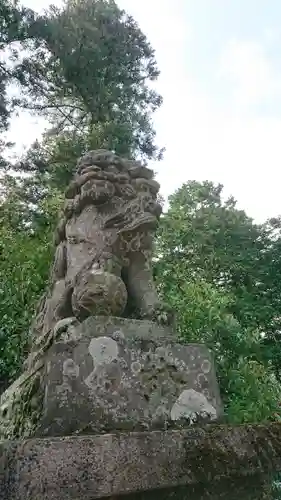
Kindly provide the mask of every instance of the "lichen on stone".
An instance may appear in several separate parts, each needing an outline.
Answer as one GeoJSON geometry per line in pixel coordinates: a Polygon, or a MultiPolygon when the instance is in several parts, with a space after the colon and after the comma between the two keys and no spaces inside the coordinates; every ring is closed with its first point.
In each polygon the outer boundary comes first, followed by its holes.
{"type": "Polygon", "coordinates": [[[40,372],[36,372],[30,375],[24,374],[24,377],[16,387],[12,386],[8,392],[6,390],[5,397],[1,402],[0,411],[0,440],[21,438],[31,436],[34,432],[42,414],[43,408],[43,390],[41,386],[41,376],[40,372]]]}

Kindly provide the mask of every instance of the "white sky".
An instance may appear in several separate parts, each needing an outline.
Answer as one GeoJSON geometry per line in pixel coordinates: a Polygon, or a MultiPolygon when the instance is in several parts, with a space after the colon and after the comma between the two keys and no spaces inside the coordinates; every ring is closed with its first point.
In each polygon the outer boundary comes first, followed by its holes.
{"type": "MultiPolygon", "coordinates": [[[[135,18],[155,49],[161,75],[157,83],[157,89],[164,99],[164,104],[154,119],[158,145],[167,147],[164,160],[151,166],[156,170],[162,193],[166,197],[184,182],[193,179],[220,182],[225,186],[225,195],[233,194],[238,201],[238,206],[259,221],[281,213],[281,169],[281,2],[277,13],[278,0],[263,1],[271,15],[266,18],[258,9],[249,8],[261,4],[261,0],[244,0],[243,6],[249,7],[243,18],[238,13],[238,0],[118,0],[118,4],[135,18]],[[279,17],[279,22],[275,26],[272,20],[279,17]]],[[[42,132],[44,125],[42,121],[36,123],[34,118],[22,116],[14,119],[10,136],[19,148],[30,145],[42,132]]],[[[37,10],[48,6],[48,0],[23,0],[23,4],[37,10]]],[[[59,4],[59,0],[51,2],[59,4]]]]}

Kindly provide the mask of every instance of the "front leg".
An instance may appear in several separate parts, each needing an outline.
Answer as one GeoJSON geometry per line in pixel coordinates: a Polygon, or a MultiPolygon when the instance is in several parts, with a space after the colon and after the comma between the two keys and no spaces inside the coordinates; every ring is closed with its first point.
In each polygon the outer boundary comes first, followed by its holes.
{"type": "Polygon", "coordinates": [[[154,285],[152,272],[151,253],[150,251],[140,251],[138,252],[133,252],[130,256],[130,263],[124,274],[124,280],[126,284],[128,292],[128,302],[132,310],[136,310],[141,318],[145,318],[164,324],[173,324],[173,314],[171,308],[160,301],[154,285]]]}

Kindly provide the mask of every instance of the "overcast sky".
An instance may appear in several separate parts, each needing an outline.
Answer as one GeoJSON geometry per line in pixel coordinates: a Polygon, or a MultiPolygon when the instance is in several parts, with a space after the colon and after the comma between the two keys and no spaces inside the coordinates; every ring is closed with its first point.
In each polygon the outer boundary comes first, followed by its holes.
{"type": "MultiPolygon", "coordinates": [[[[225,195],[234,194],[240,208],[259,221],[281,213],[281,6],[281,0],[119,0],[116,2],[136,19],[154,47],[161,74],[157,84],[157,89],[164,99],[164,104],[154,118],[158,145],[167,147],[163,162],[151,165],[156,171],[163,195],[167,196],[188,179],[209,180],[222,183],[225,187],[225,195]]],[[[29,145],[42,132],[43,124],[25,116],[14,120],[11,135],[20,147],[29,145]]],[[[23,0],[24,5],[28,5],[37,11],[48,6],[49,0],[23,0]]],[[[57,0],[51,3],[61,3],[57,0]]]]}

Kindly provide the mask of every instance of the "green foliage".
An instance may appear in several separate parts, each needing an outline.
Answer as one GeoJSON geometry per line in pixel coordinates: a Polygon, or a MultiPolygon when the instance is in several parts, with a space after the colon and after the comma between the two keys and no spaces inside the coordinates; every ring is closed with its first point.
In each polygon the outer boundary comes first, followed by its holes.
{"type": "Polygon", "coordinates": [[[5,53],[5,57],[1,59],[0,66],[0,132],[8,128],[10,115],[20,102],[18,98],[8,97],[7,90],[7,86],[11,83],[16,83],[19,89],[26,86],[28,76],[23,65],[21,63],[20,57],[23,49],[28,47],[29,42],[36,42],[36,37],[38,26],[35,13],[30,9],[21,6],[17,0],[13,1],[9,0],[1,0],[0,5],[0,48],[1,52],[5,53]]]}
{"type": "Polygon", "coordinates": [[[14,41],[21,42],[26,41],[30,36],[35,19],[35,15],[33,11],[20,5],[18,1],[1,0],[0,9],[0,48],[1,50],[14,41]]]}
{"type": "Polygon", "coordinates": [[[280,409],[281,393],[280,384],[264,364],[256,361],[241,360],[237,367],[230,369],[226,374],[230,382],[229,387],[230,395],[226,409],[228,421],[233,424],[246,423],[254,423],[268,421],[281,421],[281,407],[280,409]]]}
{"type": "Polygon", "coordinates": [[[23,65],[29,76],[29,91],[26,95],[25,107],[45,114],[52,124],[55,135],[71,131],[88,137],[88,141],[99,147],[114,149],[117,153],[132,156],[139,155],[144,159],[161,157],[161,152],[154,144],[155,133],[152,126],[151,115],[161,104],[162,100],[149,83],[157,78],[159,73],[152,48],[135,21],[123,11],[119,9],[113,0],[86,0],[74,1],[70,0],[60,9],[52,7],[43,19],[38,19],[37,24],[42,26],[41,36],[42,46],[33,55],[24,60],[23,65]]]}
{"type": "Polygon", "coordinates": [[[170,208],[163,218],[158,236],[157,251],[161,257],[158,262],[156,273],[162,274],[162,262],[164,265],[168,283],[173,278],[174,266],[179,266],[179,276],[184,275],[186,279],[202,278],[216,288],[232,295],[235,299],[229,306],[229,310],[245,329],[249,327],[263,331],[277,331],[280,326],[279,314],[276,314],[281,305],[279,270],[278,260],[281,238],[273,239],[271,227],[256,224],[242,211],[237,209],[234,198],[222,201],[222,186],[206,182],[189,181],[170,198],[170,208]]]}
{"type": "Polygon", "coordinates": [[[40,205],[36,211],[36,217],[31,225],[25,225],[21,204],[10,183],[10,195],[0,207],[0,315],[1,319],[0,326],[0,390],[15,378],[20,371],[23,361],[26,357],[29,339],[29,331],[37,301],[45,290],[48,283],[49,271],[53,255],[52,235],[56,223],[58,210],[62,202],[61,193],[55,192],[40,205]]]}
{"type": "Polygon", "coordinates": [[[233,198],[222,202],[222,185],[216,186],[210,182],[199,183],[193,180],[182,186],[175,194],[170,197],[170,207],[162,222],[159,240],[159,250],[165,260],[172,263],[174,260],[186,263],[190,277],[202,276],[219,287],[230,291],[237,288],[241,290],[252,285],[249,274],[253,269],[255,262],[259,258],[260,247],[258,238],[259,234],[259,227],[253,224],[252,220],[246,216],[245,212],[236,209],[236,203],[233,198]]]}
{"type": "Polygon", "coordinates": [[[28,340],[28,333],[36,302],[44,289],[47,281],[51,254],[50,238],[48,234],[34,236],[23,232],[14,233],[10,228],[1,227],[0,242],[0,314],[1,318],[0,331],[0,387],[13,380],[20,370],[26,351],[28,340]]]}
{"type": "MultiPolygon", "coordinates": [[[[256,332],[243,329],[237,320],[228,311],[233,301],[233,297],[215,288],[204,280],[187,281],[183,275],[180,280],[178,274],[173,284],[166,288],[163,297],[177,313],[177,332],[189,342],[205,343],[212,351],[215,357],[220,388],[224,403],[228,421],[232,423],[255,422],[270,420],[281,415],[279,406],[281,391],[274,376],[267,369],[262,360],[260,348],[260,339],[256,332]]],[[[165,274],[163,279],[158,278],[159,290],[165,278],[165,274]]]]}
{"type": "Polygon", "coordinates": [[[162,218],[157,240],[156,251],[155,275],[160,293],[176,312],[178,320],[178,333],[191,342],[204,342],[212,349],[216,360],[220,385],[229,421],[237,423],[270,420],[279,416],[280,389],[272,369],[272,359],[266,356],[260,331],[264,326],[261,307],[266,303],[263,295],[260,291],[260,282],[264,269],[260,256],[265,253],[266,243],[264,228],[253,224],[244,212],[236,209],[235,202],[232,198],[223,202],[221,185],[216,186],[209,182],[200,183],[191,181],[176,192],[170,199],[170,208],[162,218]]]}

